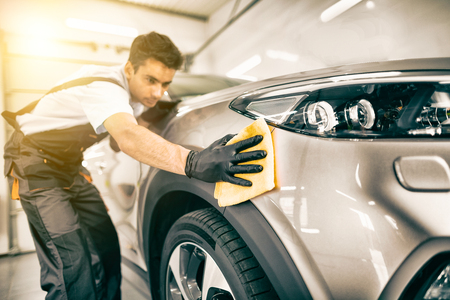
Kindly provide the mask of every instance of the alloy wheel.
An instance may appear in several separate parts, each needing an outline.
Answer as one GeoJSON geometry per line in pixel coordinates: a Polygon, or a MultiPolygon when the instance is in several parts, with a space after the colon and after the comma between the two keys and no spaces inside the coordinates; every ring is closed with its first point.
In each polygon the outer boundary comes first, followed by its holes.
{"type": "Polygon", "coordinates": [[[166,280],[167,293],[166,293],[168,300],[189,300],[193,299],[197,300],[229,300],[234,299],[231,290],[225,277],[212,257],[202,248],[192,243],[186,242],[177,246],[173,251],[170,257],[166,280]]]}

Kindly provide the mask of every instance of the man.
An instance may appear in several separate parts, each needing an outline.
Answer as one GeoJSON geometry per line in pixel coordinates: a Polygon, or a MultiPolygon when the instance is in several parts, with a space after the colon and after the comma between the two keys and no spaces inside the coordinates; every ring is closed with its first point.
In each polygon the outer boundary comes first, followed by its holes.
{"type": "Polygon", "coordinates": [[[86,66],[40,99],[16,113],[6,112],[2,114],[16,130],[5,146],[5,173],[10,184],[12,198],[20,200],[30,225],[41,267],[41,287],[47,292],[47,299],[120,299],[120,253],[117,234],[98,191],[90,182],[89,173],[81,165],[83,151],[109,133],[123,152],[144,163],[164,170],[210,182],[224,181],[249,186],[251,182],[235,177],[235,173],[254,173],[263,170],[259,165],[237,165],[238,163],[263,158],[267,154],[263,151],[237,153],[259,143],[262,137],[257,136],[233,145],[225,146],[231,135],[226,136],[202,151],[195,152],[169,142],[139,124],[148,124],[148,112],[142,113],[145,107],[153,108],[168,88],[176,71],[182,65],[182,57],[178,49],[167,36],[153,32],[137,37],[132,43],[129,59],[124,65],[115,67],[86,66]]]}

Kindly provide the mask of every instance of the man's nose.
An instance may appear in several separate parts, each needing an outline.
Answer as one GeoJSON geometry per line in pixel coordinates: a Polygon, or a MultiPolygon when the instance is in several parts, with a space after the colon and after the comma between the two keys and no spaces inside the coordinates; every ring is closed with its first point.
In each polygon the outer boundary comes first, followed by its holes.
{"type": "Polygon", "coordinates": [[[164,92],[162,87],[160,86],[155,86],[152,90],[152,96],[155,98],[160,99],[162,96],[164,92]]]}

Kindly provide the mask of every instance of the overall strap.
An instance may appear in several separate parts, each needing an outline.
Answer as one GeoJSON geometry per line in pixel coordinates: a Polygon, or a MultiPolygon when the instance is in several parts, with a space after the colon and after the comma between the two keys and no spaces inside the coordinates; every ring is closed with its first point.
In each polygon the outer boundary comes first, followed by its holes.
{"type": "Polygon", "coordinates": [[[83,77],[77,79],[66,82],[58,86],[54,87],[38,100],[32,102],[23,108],[16,112],[5,111],[1,113],[1,114],[6,121],[17,130],[21,130],[20,129],[16,121],[16,116],[22,115],[31,112],[42,98],[49,94],[66,89],[77,86],[81,86],[89,84],[95,81],[104,81],[113,83],[119,86],[124,87],[120,83],[113,79],[104,77],[83,77]]]}

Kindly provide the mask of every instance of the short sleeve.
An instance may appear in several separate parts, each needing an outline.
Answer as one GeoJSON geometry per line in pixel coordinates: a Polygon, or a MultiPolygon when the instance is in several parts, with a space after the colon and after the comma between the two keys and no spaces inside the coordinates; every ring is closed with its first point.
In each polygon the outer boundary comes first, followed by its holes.
{"type": "Polygon", "coordinates": [[[129,103],[129,94],[125,89],[113,83],[98,81],[83,87],[78,90],[81,95],[77,95],[83,110],[87,118],[97,133],[101,133],[106,131],[102,123],[109,117],[117,113],[128,113],[133,115],[133,110],[129,103]]]}

